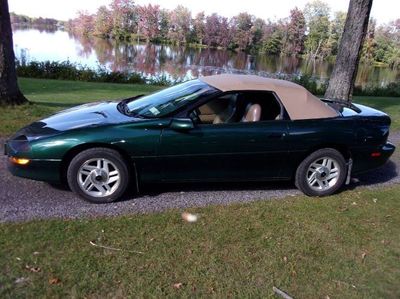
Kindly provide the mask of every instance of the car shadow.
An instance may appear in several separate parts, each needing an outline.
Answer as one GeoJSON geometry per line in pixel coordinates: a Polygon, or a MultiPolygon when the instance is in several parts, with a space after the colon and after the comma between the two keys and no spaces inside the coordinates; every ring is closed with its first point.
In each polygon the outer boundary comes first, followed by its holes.
{"type": "Polygon", "coordinates": [[[368,172],[354,176],[353,179],[357,179],[357,183],[352,183],[346,187],[351,190],[359,186],[372,186],[372,185],[388,183],[399,175],[398,172],[398,166],[393,160],[389,160],[384,166],[368,172]]]}
{"type": "Polygon", "coordinates": [[[249,190],[253,191],[276,190],[294,190],[295,187],[292,181],[277,181],[273,182],[201,182],[171,183],[145,184],[141,186],[140,196],[158,196],[163,193],[170,192],[207,192],[230,191],[244,191],[249,190]]]}

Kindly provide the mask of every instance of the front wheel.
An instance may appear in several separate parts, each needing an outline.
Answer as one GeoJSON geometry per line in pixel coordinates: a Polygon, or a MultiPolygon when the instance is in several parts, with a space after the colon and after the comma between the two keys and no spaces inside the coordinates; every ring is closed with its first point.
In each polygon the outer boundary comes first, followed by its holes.
{"type": "Polygon", "coordinates": [[[87,201],[94,203],[107,203],[112,202],[120,198],[127,188],[129,180],[129,172],[126,164],[123,158],[117,151],[106,148],[93,148],[81,152],[73,158],[68,168],[67,175],[67,179],[71,190],[87,201]]]}
{"type": "Polygon", "coordinates": [[[296,172],[295,181],[296,186],[305,194],[309,196],[327,196],[336,192],[344,183],[346,176],[346,162],[341,153],[334,149],[328,148],[324,148],[316,151],[309,155],[299,166],[296,172]]]}

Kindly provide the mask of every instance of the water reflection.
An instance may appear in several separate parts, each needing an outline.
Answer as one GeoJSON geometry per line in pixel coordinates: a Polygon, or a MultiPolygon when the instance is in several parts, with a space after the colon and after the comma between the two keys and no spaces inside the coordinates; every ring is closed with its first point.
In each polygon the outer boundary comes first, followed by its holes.
{"type": "MultiPolygon", "coordinates": [[[[17,57],[23,48],[28,54],[28,59],[43,60],[54,60],[59,61],[68,60],[95,68],[99,66],[115,71],[139,72],[149,76],[166,75],[175,79],[189,78],[226,72],[245,73],[253,73],[271,77],[299,74],[306,74],[324,80],[328,78],[332,71],[334,61],[328,62],[313,61],[294,57],[270,56],[262,55],[252,56],[242,52],[235,52],[212,49],[189,48],[171,45],[139,44],[133,44],[97,38],[87,38],[75,35],[62,31],[50,31],[27,28],[17,28],[14,32],[14,41],[17,57]]],[[[386,67],[375,67],[370,65],[360,64],[357,80],[357,85],[383,85],[398,80],[400,76],[399,72],[386,67]]]]}

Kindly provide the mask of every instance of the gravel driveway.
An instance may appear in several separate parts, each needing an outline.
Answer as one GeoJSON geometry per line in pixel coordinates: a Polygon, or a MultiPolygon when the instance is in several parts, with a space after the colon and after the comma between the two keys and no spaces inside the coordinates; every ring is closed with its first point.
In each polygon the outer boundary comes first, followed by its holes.
{"type": "MultiPolygon", "coordinates": [[[[125,200],[115,203],[103,205],[90,204],[76,197],[72,192],[51,186],[46,183],[28,180],[11,176],[6,169],[6,156],[0,155],[0,222],[6,222],[25,221],[34,219],[57,218],[77,218],[155,212],[173,208],[181,208],[196,207],[217,204],[228,204],[238,202],[248,202],[258,200],[266,200],[286,197],[300,194],[291,183],[272,183],[197,184],[153,186],[144,190],[140,196],[129,195],[125,200]]],[[[370,173],[357,177],[360,181],[349,186],[351,188],[362,185],[372,187],[400,183],[398,172],[400,168],[400,153],[395,153],[393,158],[383,167],[370,173]]],[[[391,136],[390,140],[398,146],[400,145],[400,131],[391,136]]],[[[2,153],[4,140],[0,139],[0,153],[2,153]]]]}

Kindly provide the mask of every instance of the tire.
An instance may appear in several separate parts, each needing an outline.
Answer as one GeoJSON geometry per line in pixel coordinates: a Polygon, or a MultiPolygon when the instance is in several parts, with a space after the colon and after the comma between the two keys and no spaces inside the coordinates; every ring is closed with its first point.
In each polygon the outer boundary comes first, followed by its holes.
{"type": "Polygon", "coordinates": [[[123,195],[127,188],[129,183],[129,171],[126,162],[120,154],[114,150],[106,148],[93,148],[83,151],[76,155],[70,162],[67,172],[67,180],[71,190],[85,200],[94,203],[109,203],[117,200],[123,195]]]}
{"type": "Polygon", "coordinates": [[[336,150],[331,148],[326,148],[315,151],[303,160],[297,169],[295,177],[295,184],[298,189],[308,196],[319,196],[319,197],[331,195],[341,188],[346,178],[347,172],[346,162],[342,154],[336,150]]]}

